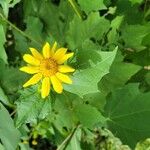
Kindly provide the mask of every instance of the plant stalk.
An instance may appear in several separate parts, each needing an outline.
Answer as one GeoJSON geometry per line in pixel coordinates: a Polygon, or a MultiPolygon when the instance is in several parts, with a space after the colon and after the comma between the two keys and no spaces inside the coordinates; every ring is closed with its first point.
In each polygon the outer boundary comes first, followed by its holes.
{"type": "Polygon", "coordinates": [[[79,127],[81,125],[78,124],[73,130],[66,138],[58,147],[56,150],[65,150],[67,147],[72,138],[76,131],[79,127]]]}
{"type": "Polygon", "coordinates": [[[84,19],[84,17],[82,12],[79,7],[75,1],[76,0],[68,0],[68,1],[77,15],[80,19],[84,19]]]}
{"type": "Polygon", "coordinates": [[[1,20],[8,24],[17,31],[23,36],[32,41],[41,46],[43,44],[37,41],[27,34],[21,30],[8,20],[0,13],[1,20]]]}

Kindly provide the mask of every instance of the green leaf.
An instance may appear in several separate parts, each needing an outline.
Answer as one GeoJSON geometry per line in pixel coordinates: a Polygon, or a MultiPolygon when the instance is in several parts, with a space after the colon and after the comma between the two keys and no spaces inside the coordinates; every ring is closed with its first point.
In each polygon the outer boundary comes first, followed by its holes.
{"type": "Polygon", "coordinates": [[[19,143],[20,135],[19,131],[14,127],[14,123],[10,116],[8,112],[2,104],[0,104],[0,121],[1,119],[0,128],[0,138],[6,150],[16,150],[17,144],[19,143]]]}
{"type": "Polygon", "coordinates": [[[21,53],[22,54],[28,53],[27,52],[27,51],[29,47],[28,46],[27,39],[18,32],[19,31],[13,30],[13,32],[15,40],[15,50],[21,53]]]}
{"type": "Polygon", "coordinates": [[[82,150],[80,145],[81,137],[81,129],[77,129],[74,134],[72,138],[71,139],[71,140],[66,149],[67,150],[82,150]]]}
{"type": "Polygon", "coordinates": [[[136,64],[145,67],[143,66],[148,66],[150,63],[150,54],[149,56],[150,52],[150,49],[146,49],[138,52],[132,53],[128,56],[128,59],[134,62],[134,64],[136,64]]]}
{"type": "Polygon", "coordinates": [[[6,0],[10,2],[9,7],[13,7],[22,0],[13,0],[13,2],[10,0],[6,0]]]}
{"type": "Polygon", "coordinates": [[[16,126],[18,127],[22,125],[23,124],[32,122],[36,122],[38,118],[39,119],[44,119],[51,111],[51,105],[50,98],[44,99],[43,100],[38,92],[36,87],[32,87],[32,88],[22,90],[20,93],[19,101],[16,102],[17,106],[17,115],[16,126]]]}
{"type": "Polygon", "coordinates": [[[87,20],[83,21],[76,16],[73,19],[70,23],[70,25],[69,29],[67,33],[66,40],[67,41],[69,46],[71,49],[75,49],[81,46],[84,41],[91,38],[95,38],[96,40],[100,40],[102,38],[103,34],[107,32],[109,29],[109,25],[110,25],[109,21],[104,18],[99,16],[99,13],[92,13],[88,16],[87,20]]]}
{"type": "Polygon", "coordinates": [[[108,73],[109,73],[109,69],[115,57],[117,48],[112,52],[100,52],[101,60],[102,61],[91,67],[80,71],[76,71],[73,76],[72,78],[73,82],[73,84],[69,85],[64,85],[65,90],[66,90],[72,93],[79,95],[81,97],[83,97],[83,95],[90,93],[98,92],[98,88],[97,84],[102,78],[102,77],[108,73]]]}
{"type": "Polygon", "coordinates": [[[147,23],[147,25],[143,26],[145,25],[131,25],[125,26],[122,32],[122,37],[125,42],[125,46],[128,48],[130,48],[137,51],[143,50],[146,47],[142,45],[142,41],[145,36],[150,33],[150,27],[147,23]]]}
{"type": "Polygon", "coordinates": [[[150,47],[150,33],[148,34],[144,37],[142,41],[142,45],[149,47],[150,47]]]}
{"type": "Polygon", "coordinates": [[[124,19],[124,16],[117,16],[117,17],[113,19],[111,23],[111,27],[112,29],[111,30],[108,34],[108,38],[109,44],[112,43],[116,43],[118,41],[119,35],[118,31],[124,19]]]}
{"type": "Polygon", "coordinates": [[[110,96],[107,102],[105,109],[106,115],[108,118],[107,122],[108,126],[108,127],[117,137],[121,138],[122,142],[126,144],[128,144],[133,148],[138,141],[150,137],[150,125],[149,127],[150,121],[149,117],[150,115],[150,102],[149,98],[150,96],[150,92],[146,93],[141,93],[138,88],[138,84],[128,84],[122,88],[112,92],[112,96],[110,96]]]}
{"type": "Polygon", "coordinates": [[[103,0],[85,0],[87,1],[83,0],[78,0],[79,5],[80,3],[81,9],[87,13],[91,12],[92,11],[97,11],[103,9],[107,9],[105,5],[104,4],[103,0]]]}
{"type": "Polygon", "coordinates": [[[149,150],[150,148],[150,138],[147,138],[146,140],[138,142],[136,146],[135,150],[149,150]]]}
{"type": "Polygon", "coordinates": [[[70,101],[69,103],[69,99],[73,99],[75,98],[74,95],[70,97],[65,95],[58,95],[56,98],[55,105],[54,103],[53,110],[54,110],[53,114],[51,118],[53,117],[54,118],[53,122],[54,126],[58,129],[61,134],[66,134],[66,130],[65,132],[64,128],[67,128],[67,130],[72,129],[77,121],[74,113],[72,109],[72,105],[70,101]]]}
{"type": "Polygon", "coordinates": [[[148,72],[145,77],[145,79],[150,86],[150,72],[148,72]]]}
{"type": "Polygon", "coordinates": [[[76,57],[77,61],[77,66],[81,69],[85,69],[89,67],[90,65],[91,67],[91,62],[95,64],[99,62],[101,59],[100,55],[98,53],[99,49],[100,51],[100,47],[99,45],[94,43],[88,39],[89,40],[86,40],[83,42],[81,47],[78,52],[76,57]]]}
{"type": "Polygon", "coordinates": [[[20,150],[33,150],[33,149],[29,147],[29,145],[21,143],[19,143],[20,150]]]}
{"type": "Polygon", "coordinates": [[[90,105],[82,104],[78,105],[74,108],[74,110],[79,120],[82,125],[89,128],[93,128],[95,125],[101,123],[102,125],[105,121],[105,119],[98,110],[94,107],[90,105]]]}
{"type": "Polygon", "coordinates": [[[5,150],[5,149],[1,143],[0,146],[0,150],[5,150]]]}
{"type": "MultiPolygon", "coordinates": [[[[116,14],[121,15],[125,16],[124,17],[124,24],[127,24],[125,23],[134,25],[136,24],[138,25],[139,23],[140,25],[143,20],[144,15],[143,11],[139,11],[139,5],[132,5],[130,1],[128,0],[117,0],[116,8],[117,6],[116,14]]],[[[121,28],[124,29],[124,27],[121,28]]]]}
{"type": "Polygon", "coordinates": [[[0,26],[0,38],[1,36],[0,41],[0,59],[2,59],[6,64],[7,62],[7,55],[5,51],[4,45],[6,41],[4,28],[3,27],[1,23],[0,26]]]}
{"type": "Polygon", "coordinates": [[[30,0],[32,1],[23,1],[23,5],[24,19],[26,19],[30,16],[36,16],[39,10],[39,6],[41,5],[41,1],[39,4],[38,1],[34,0],[30,0]]]}
{"type": "Polygon", "coordinates": [[[17,91],[19,87],[20,87],[24,84],[23,83],[25,80],[26,75],[20,71],[19,72],[19,68],[10,67],[6,66],[4,66],[3,70],[2,68],[2,73],[0,75],[1,79],[0,77],[1,84],[4,89],[6,92],[11,94],[17,91]]]}
{"type": "Polygon", "coordinates": [[[121,55],[117,55],[116,59],[112,65],[110,69],[110,73],[105,76],[104,77],[99,84],[100,90],[106,93],[108,93],[113,90],[121,87],[136,73],[142,68],[140,66],[129,63],[125,63],[121,58],[121,60],[117,60],[117,58],[120,59],[121,57],[121,55]]]}
{"type": "Polygon", "coordinates": [[[2,6],[4,13],[7,19],[9,11],[9,7],[10,8],[14,7],[15,5],[21,1],[22,0],[12,0],[14,1],[10,0],[1,0],[0,3],[1,7],[2,6]]]}
{"type": "Polygon", "coordinates": [[[137,3],[139,3],[139,4],[143,2],[143,0],[129,0],[133,5],[137,3]]]}
{"type": "Polygon", "coordinates": [[[106,98],[104,94],[100,92],[96,92],[98,93],[93,93],[85,95],[84,94],[83,100],[84,102],[89,104],[97,108],[98,110],[103,111],[104,105],[105,107],[106,98]]]}
{"type": "Polygon", "coordinates": [[[10,103],[7,96],[4,92],[2,88],[0,86],[0,102],[1,100],[4,104],[9,105],[10,103]]]}
{"type": "Polygon", "coordinates": [[[38,12],[40,17],[43,21],[45,25],[46,34],[50,37],[53,36],[54,39],[58,42],[64,43],[66,42],[64,37],[65,37],[66,32],[68,29],[69,23],[70,19],[71,21],[73,16],[73,11],[70,6],[68,2],[69,1],[60,1],[59,6],[60,7],[58,7],[52,3],[51,3],[48,1],[43,1],[40,3],[40,7],[38,12]],[[52,19],[53,18],[55,19],[52,19]]]}
{"type": "Polygon", "coordinates": [[[35,40],[41,43],[44,41],[44,37],[42,33],[43,28],[43,24],[42,23],[38,17],[28,16],[26,21],[27,25],[27,29],[25,31],[27,34],[35,40]]]}

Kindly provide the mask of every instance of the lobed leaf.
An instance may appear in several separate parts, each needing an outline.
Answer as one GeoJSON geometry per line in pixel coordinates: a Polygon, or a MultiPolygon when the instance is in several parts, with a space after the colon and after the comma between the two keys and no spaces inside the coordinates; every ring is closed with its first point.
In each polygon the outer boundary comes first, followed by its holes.
{"type": "Polygon", "coordinates": [[[141,93],[138,88],[138,84],[133,83],[135,84],[129,84],[117,90],[113,91],[106,104],[105,110],[108,121],[107,119],[108,128],[117,136],[121,139],[123,143],[127,144],[133,148],[138,141],[146,138],[150,137],[150,125],[149,127],[150,122],[149,118],[150,114],[150,103],[149,99],[150,95],[150,92],[145,93],[141,93]]]}
{"type": "Polygon", "coordinates": [[[20,139],[20,132],[15,128],[14,123],[7,110],[0,102],[0,121],[1,119],[0,128],[0,138],[6,150],[14,150],[16,149],[20,139]]]}
{"type": "Polygon", "coordinates": [[[41,97],[38,92],[38,90],[37,92],[34,86],[33,88],[27,89],[20,91],[21,96],[20,96],[18,101],[16,102],[17,106],[17,115],[16,126],[19,127],[23,124],[33,122],[37,122],[37,119],[43,119],[48,115],[51,110],[51,103],[49,98],[45,99],[41,99],[41,97]]]}
{"type": "Polygon", "coordinates": [[[77,70],[74,74],[72,78],[73,82],[73,84],[68,86],[69,85],[65,85],[65,90],[66,90],[72,93],[79,95],[81,97],[83,97],[83,95],[90,93],[98,92],[98,88],[97,84],[102,78],[102,77],[108,73],[111,65],[114,59],[116,54],[117,48],[112,52],[100,52],[101,60],[102,61],[93,66],[83,70],[77,72],[77,70]]]}

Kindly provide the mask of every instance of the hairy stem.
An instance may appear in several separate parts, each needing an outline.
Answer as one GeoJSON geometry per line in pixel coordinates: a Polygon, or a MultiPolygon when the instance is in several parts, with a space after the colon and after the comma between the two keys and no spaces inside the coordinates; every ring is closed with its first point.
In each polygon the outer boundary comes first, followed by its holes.
{"type": "Polygon", "coordinates": [[[23,36],[32,41],[41,46],[42,43],[41,43],[37,41],[27,34],[21,30],[8,20],[0,13],[1,20],[8,24],[17,31],[23,36]]]}
{"type": "Polygon", "coordinates": [[[84,17],[82,12],[79,7],[75,1],[76,0],[68,0],[68,1],[77,15],[80,19],[84,19],[84,17]]]}
{"type": "Polygon", "coordinates": [[[73,130],[66,138],[58,147],[57,150],[65,150],[68,145],[70,142],[77,129],[78,129],[80,125],[78,124],[73,130]]]}

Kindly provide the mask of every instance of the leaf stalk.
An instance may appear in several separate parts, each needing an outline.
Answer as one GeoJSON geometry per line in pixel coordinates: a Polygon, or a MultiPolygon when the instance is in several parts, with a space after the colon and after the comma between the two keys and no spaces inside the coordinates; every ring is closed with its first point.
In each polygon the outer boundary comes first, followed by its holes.
{"type": "Polygon", "coordinates": [[[37,41],[27,34],[21,30],[12,23],[7,19],[0,13],[1,20],[8,24],[17,31],[23,36],[30,40],[34,42],[40,46],[42,45],[42,43],[40,44],[41,43],[37,41]]]}

